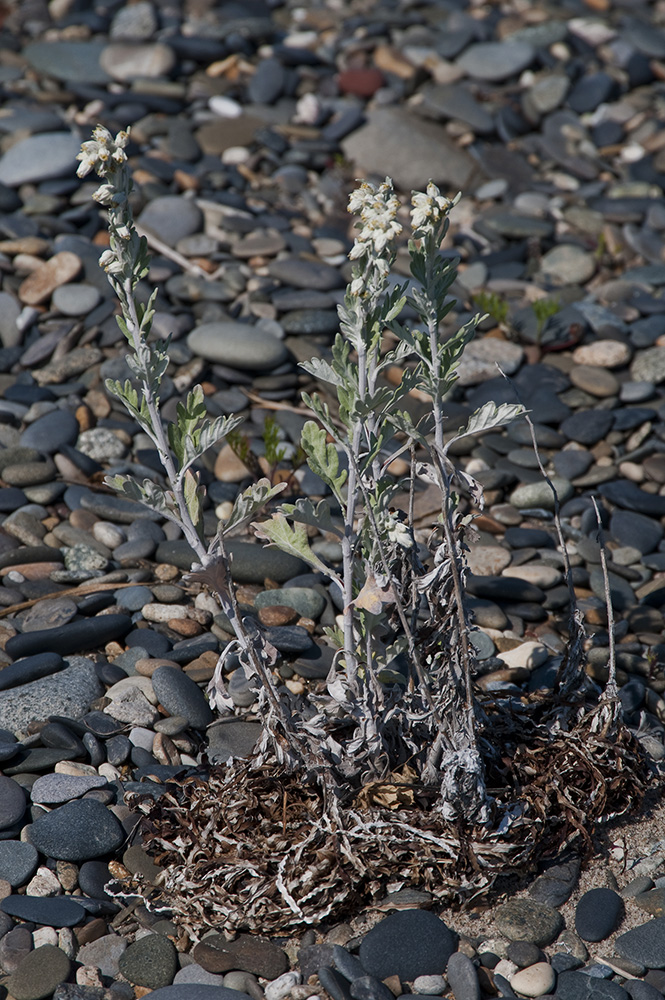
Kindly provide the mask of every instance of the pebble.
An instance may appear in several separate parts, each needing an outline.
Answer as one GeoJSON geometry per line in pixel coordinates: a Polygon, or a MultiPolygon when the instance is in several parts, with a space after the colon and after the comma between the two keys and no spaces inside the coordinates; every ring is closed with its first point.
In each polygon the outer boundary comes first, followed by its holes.
{"type": "Polygon", "coordinates": [[[396,974],[403,981],[413,980],[418,975],[443,974],[454,951],[454,941],[452,933],[443,921],[431,912],[423,910],[408,910],[392,914],[383,920],[364,936],[358,957],[367,973],[381,980],[396,974]]]}
{"type": "Polygon", "coordinates": [[[118,820],[105,806],[93,799],[82,799],[69,802],[36,819],[32,825],[30,833],[32,844],[42,853],[50,857],[68,861],[79,862],[100,857],[117,849],[124,840],[125,834],[118,820]]]}
{"type": "Polygon", "coordinates": [[[582,896],[577,905],[575,915],[575,929],[578,935],[585,941],[600,941],[610,936],[617,927],[623,915],[624,910],[622,898],[614,890],[607,888],[597,888],[589,891],[582,896]]]}
{"type": "Polygon", "coordinates": [[[260,372],[274,369],[288,358],[288,353],[283,343],[275,337],[255,326],[234,321],[220,321],[199,325],[187,337],[188,347],[197,355],[210,361],[219,362],[234,368],[260,372]]]}

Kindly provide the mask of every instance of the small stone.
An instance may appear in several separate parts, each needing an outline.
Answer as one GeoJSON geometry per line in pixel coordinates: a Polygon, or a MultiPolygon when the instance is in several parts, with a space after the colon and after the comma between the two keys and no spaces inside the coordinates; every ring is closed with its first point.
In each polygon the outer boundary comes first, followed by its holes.
{"type": "Polygon", "coordinates": [[[174,667],[162,666],[156,669],[152,675],[152,683],[155,693],[163,707],[173,715],[183,715],[192,727],[203,729],[213,721],[213,714],[200,688],[183,671],[174,667]]]}
{"type": "Polygon", "coordinates": [[[188,347],[197,355],[212,362],[218,362],[233,368],[245,369],[251,371],[264,371],[271,370],[283,363],[289,356],[283,343],[271,334],[247,323],[229,320],[202,324],[194,329],[187,338],[188,347]]]}
{"type": "Polygon", "coordinates": [[[483,42],[470,45],[458,59],[457,64],[470,76],[476,79],[494,82],[499,82],[518,75],[531,64],[535,56],[535,50],[529,43],[505,41],[503,42],[483,42]]]}
{"type": "Polygon", "coordinates": [[[141,78],[155,78],[168,75],[175,65],[175,54],[170,47],[160,42],[137,44],[126,42],[116,42],[106,46],[102,52],[99,61],[101,67],[116,81],[125,82],[141,78]]]}
{"type": "Polygon", "coordinates": [[[549,250],[542,258],[540,264],[540,271],[546,280],[556,285],[566,285],[585,284],[595,274],[596,262],[594,255],[573,244],[562,243],[549,250]]]}
{"type": "Polygon", "coordinates": [[[67,283],[77,276],[82,266],[81,259],[75,254],[68,251],[62,251],[52,256],[49,260],[39,265],[21,284],[18,292],[21,302],[27,305],[39,305],[49,300],[52,294],[56,288],[67,283]]]}
{"type": "Polygon", "coordinates": [[[615,939],[615,949],[619,955],[648,968],[658,969],[665,968],[665,917],[659,917],[626,932],[615,939]]]}
{"type": "Polygon", "coordinates": [[[459,951],[452,954],[448,961],[446,975],[449,986],[453,993],[455,1000],[480,1000],[481,994],[480,985],[475,965],[468,956],[459,951]]]}
{"type": "Polygon", "coordinates": [[[585,893],[578,902],[575,915],[575,928],[578,935],[585,941],[600,941],[610,936],[619,924],[624,912],[623,902],[620,896],[610,888],[596,888],[585,893]]]}
{"type": "Polygon", "coordinates": [[[511,940],[522,940],[529,941],[541,947],[551,943],[557,936],[563,926],[563,919],[558,911],[546,905],[527,899],[512,899],[498,908],[495,914],[495,923],[498,931],[511,940]]]}
{"type": "Polygon", "coordinates": [[[287,971],[289,963],[285,952],[271,941],[248,934],[240,934],[236,939],[230,942],[222,935],[211,935],[194,947],[192,954],[195,960],[208,972],[219,973],[234,970],[249,972],[273,981],[287,971]]]}
{"type": "Polygon", "coordinates": [[[31,841],[37,849],[47,856],[63,860],[78,862],[100,857],[118,848],[125,838],[124,830],[117,819],[104,805],[92,799],[82,799],[70,802],[36,819],[31,828],[31,841]]]}
{"type": "Polygon", "coordinates": [[[177,968],[177,953],[175,947],[168,937],[153,933],[140,938],[133,943],[119,956],[118,963],[119,970],[125,978],[135,985],[148,987],[154,990],[172,984],[177,968]]]}
{"type": "Polygon", "coordinates": [[[600,339],[577,347],[573,353],[572,358],[576,365],[592,366],[611,369],[625,367],[630,361],[632,353],[629,345],[621,341],[600,339]]]}
{"type": "Polygon", "coordinates": [[[447,988],[447,983],[444,977],[439,975],[423,975],[415,978],[413,985],[414,991],[418,994],[429,996],[443,995],[447,988]]]}
{"type": "Polygon", "coordinates": [[[556,975],[551,966],[546,962],[540,962],[515,973],[510,982],[512,989],[517,993],[526,997],[538,997],[552,992],[556,981],[556,975]]]}

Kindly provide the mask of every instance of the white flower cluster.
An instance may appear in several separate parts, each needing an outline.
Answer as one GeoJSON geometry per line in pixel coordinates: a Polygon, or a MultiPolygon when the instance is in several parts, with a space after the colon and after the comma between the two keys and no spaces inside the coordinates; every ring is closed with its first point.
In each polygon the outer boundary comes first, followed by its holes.
{"type": "Polygon", "coordinates": [[[101,177],[105,177],[124,164],[128,160],[124,150],[129,140],[129,131],[119,131],[114,140],[112,135],[105,127],[98,125],[93,131],[93,139],[82,143],[81,151],[76,158],[81,161],[77,170],[77,176],[83,178],[93,170],[101,177]]]}
{"type": "Polygon", "coordinates": [[[411,202],[413,207],[411,213],[411,223],[414,231],[419,231],[423,236],[427,230],[433,230],[447,214],[456,202],[456,199],[450,199],[442,195],[438,187],[430,180],[427,186],[426,192],[413,192],[411,202]]]}
{"type": "Polygon", "coordinates": [[[351,259],[357,259],[368,254],[381,255],[389,244],[402,232],[402,225],[395,220],[401,203],[395,195],[391,179],[386,177],[386,181],[377,187],[369,182],[365,182],[349,196],[348,212],[360,214],[360,233],[349,255],[351,259]]]}

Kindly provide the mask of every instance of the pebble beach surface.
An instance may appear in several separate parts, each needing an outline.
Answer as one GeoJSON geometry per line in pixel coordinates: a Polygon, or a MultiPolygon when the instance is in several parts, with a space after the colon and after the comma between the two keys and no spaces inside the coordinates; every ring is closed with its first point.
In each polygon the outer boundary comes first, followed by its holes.
{"type": "MultiPolygon", "coordinates": [[[[599,499],[607,541],[621,699],[627,719],[654,762],[665,758],[665,254],[665,126],[665,8],[662,3],[567,0],[558,4],[447,2],[271,2],[11,0],[0,7],[0,958],[0,999],[17,1000],[285,1000],[390,1000],[407,992],[464,999],[558,996],[562,1000],[662,1000],[665,989],[665,837],[662,811],[624,841],[611,839],[582,877],[574,857],[556,859],[527,889],[475,913],[435,915],[427,892],[405,889],[350,923],[304,931],[298,941],[205,933],[193,949],[171,922],[139,905],[127,910],[104,890],[118,861],[131,873],[154,877],[154,863],[132,835],[137,822],[124,797],[137,789],[158,796],[175,773],[249,753],[260,731],[250,686],[240,667],[226,678],[238,714],[219,722],[203,696],[230,624],[210,598],[181,584],[192,555],[170,524],[106,489],[103,476],[122,472],[155,480],[161,468],[150,443],[104,390],[104,379],[127,377],[116,302],[97,261],[107,239],[90,180],[75,177],[75,155],[98,121],[114,132],[131,124],[136,218],[154,256],[141,296],[158,286],[154,330],[173,339],[162,391],[167,419],[189,387],[200,381],[211,415],[243,412],[252,451],[262,463],[267,415],[276,422],[287,459],[294,454],[305,417],[299,392],[312,387],[296,362],[326,355],[335,334],[353,236],[345,204],[354,177],[392,178],[405,198],[432,178],[450,196],[462,190],[444,253],[461,257],[450,332],[479,310],[490,314],[465,354],[447,409],[451,431],[485,401],[521,401],[530,409],[543,462],[557,488],[578,601],[589,631],[588,673],[603,683],[609,656],[604,590],[592,495],[599,499]]],[[[563,648],[568,596],[552,520],[553,496],[540,474],[524,421],[459,446],[455,459],[485,487],[487,504],[468,555],[479,687],[504,699],[551,685],[563,648]]],[[[326,678],[332,655],[320,638],[339,610],[324,581],[296,559],[242,537],[230,542],[239,602],[260,620],[281,656],[280,677],[293,694],[305,694],[326,678]]],[[[225,445],[206,462],[209,532],[253,473],[225,445]]],[[[416,524],[425,531],[440,501],[425,487],[415,497],[416,524]]],[[[302,495],[323,496],[322,481],[301,467],[293,475],[302,495]]],[[[339,561],[337,544],[321,535],[312,543],[322,559],[339,561]]],[[[409,276],[405,250],[397,258],[398,278],[409,276]]],[[[412,398],[414,417],[427,412],[427,400],[412,398]]]]}

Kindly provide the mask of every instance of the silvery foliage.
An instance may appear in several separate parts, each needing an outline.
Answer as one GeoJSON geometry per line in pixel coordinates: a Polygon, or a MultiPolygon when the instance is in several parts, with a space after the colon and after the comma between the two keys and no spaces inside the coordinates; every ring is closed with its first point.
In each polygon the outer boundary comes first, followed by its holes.
{"type": "MultiPolygon", "coordinates": [[[[109,248],[102,253],[99,264],[106,272],[123,310],[117,321],[130,347],[125,359],[133,379],[106,381],[106,390],[118,398],[156,447],[165,473],[167,486],[145,478],[142,483],[129,476],[108,477],[106,482],[127,498],[140,502],[178,525],[193,551],[194,565],[193,579],[199,579],[213,591],[232,624],[236,639],[225,649],[212,682],[212,698],[223,709],[228,704],[221,676],[224,656],[236,649],[246,670],[257,679],[261,702],[275,730],[292,731],[290,718],[275,689],[270,672],[278,654],[249,620],[242,620],[234,594],[223,536],[252,519],[262,507],[286,487],[284,483],[273,486],[265,478],[238,495],[229,518],[210,544],[205,541],[203,522],[203,491],[195,465],[205,452],[242,423],[238,416],[208,417],[202,388],[197,384],[177,406],[176,420],[165,427],[160,416],[160,386],[169,364],[169,340],[149,342],[156,288],[145,306],[136,299],[137,284],[148,274],[149,258],[146,240],[136,231],[131,206],[132,178],[125,151],[130,136],[127,130],[114,136],[101,125],[94,129],[92,140],[82,143],[77,173],[80,178],[94,171],[103,181],[92,197],[108,211],[109,248]]],[[[288,745],[295,740],[287,738],[287,749],[276,747],[278,754],[289,757],[288,745]]]]}
{"type": "Polygon", "coordinates": [[[475,317],[444,342],[440,325],[455,303],[448,293],[456,275],[457,260],[444,259],[438,251],[449,227],[448,215],[459,199],[446,199],[433,183],[412,197],[410,256],[414,282],[390,287],[390,275],[402,226],[398,219],[400,206],[389,178],[378,187],[365,182],[350,196],[349,211],[360,215],[359,232],[350,256],[355,265],[343,305],[339,307],[340,331],[333,344],[331,360],[315,359],[301,367],[335,389],[339,406],[336,418],[318,394],[302,396],[316,419],[305,424],[301,444],[311,469],[326,483],[343,515],[342,527],[332,519],[329,504],[302,499],[282,506],[268,521],[256,526],[260,536],[300,557],[327,576],[343,595],[342,629],[329,633],[339,652],[327,683],[329,699],[319,701],[322,712],[335,715],[340,709],[356,723],[355,733],[338,752],[338,766],[345,774],[382,779],[404,760],[420,761],[422,781],[440,786],[439,806],[445,818],[487,818],[487,799],[476,737],[477,720],[472,689],[472,658],[463,592],[464,566],[460,535],[463,526],[454,488],[463,488],[482,504],[480,484],[454,468],[448,456],[451,442],[505,425],[522,412],[521,406],[485,404],[449,441],[444,440],[444,399],[456,380],[456,366],[481,317],[475,317]],[[410,521],[391,505],[402,485],[386,472],[395,455],[418,446],[430,457],[412,471],[437,485],[442,495],[442,511],[433,535],[431,570],[423,566],[410,521]],[[343,555],[341,576],[323,563],[310,548],[307,525],[338,536],[343,555]],[[431,426],[416,426],[402,402],[413,388],[432,398],[431,426]],[[417,632],[417,622],[423,603],[434,623],[428,643],[417,632]],[[419,324],[409,328],[398,319],[406,302],[417,313],[419,324]],[[391,385],[385,376],[391,365],[403,369],[400,385],[391,385]],[[381,349],[386,327],[396,335],[396,346],[386,352],[381,349]],[[404,659],[409,674],[404,685],[404,659]]]}

